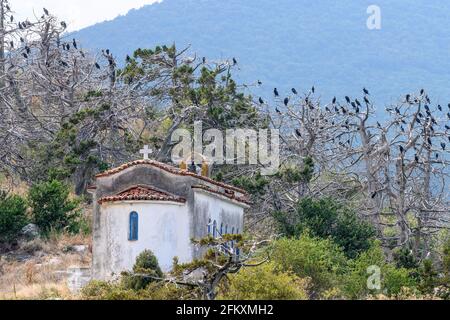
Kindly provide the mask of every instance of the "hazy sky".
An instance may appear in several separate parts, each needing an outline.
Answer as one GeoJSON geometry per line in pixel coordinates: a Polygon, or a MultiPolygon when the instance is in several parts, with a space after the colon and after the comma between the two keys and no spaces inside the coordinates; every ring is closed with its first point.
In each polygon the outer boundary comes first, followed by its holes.
{"type": "Polygon", "coordinates": [[[143,7],[141,6],[160,1],[158,0],[10,0],[11,8],[16,12],[15,15],[19,20],[24,20],[26,17],[39,16],[43,13],[42,8],[44,7],[59,18],[67,22],[70,30],[76,30],[103,21],[113,19],[119,15],[127,13],[130,9],[143,7]]]}

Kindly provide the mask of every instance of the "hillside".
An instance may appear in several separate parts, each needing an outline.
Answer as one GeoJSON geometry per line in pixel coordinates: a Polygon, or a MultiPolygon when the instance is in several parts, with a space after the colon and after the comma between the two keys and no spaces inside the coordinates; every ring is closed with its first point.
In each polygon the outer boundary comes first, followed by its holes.
{"type": "Polygon", "coordinates": [[[450,97],[447,88],[449,81],[450,26],[450,4],[435,0],[421,1],[406,5],[385,0],[378,1],[382,15],[382,30],[369,31],[366,26],[367,15],[366,10],[371,1],[352,1],[336,3],[332,1],[252,0],[165,0],[159,4],[149,5],[108,22],[101,23],[80,31],[75,35],[89,48],[109,48],[119,57],[123,57],[136,48],[175,43],[180,47],[190,44],[199,55],[214,58],[236,57],[241,65],[240,80],[250,83],[260,79],[264,84],[263,90],[266,95],[276,86],[282,90],[289,90],[293,85],[306,91],[314,84],[326,100],[332,96],[359,95],[363,86],[368,87],[377,101],[384,103],[392,102],[402,94],[425,87],[434,99],[444,104],[450,97]]]}

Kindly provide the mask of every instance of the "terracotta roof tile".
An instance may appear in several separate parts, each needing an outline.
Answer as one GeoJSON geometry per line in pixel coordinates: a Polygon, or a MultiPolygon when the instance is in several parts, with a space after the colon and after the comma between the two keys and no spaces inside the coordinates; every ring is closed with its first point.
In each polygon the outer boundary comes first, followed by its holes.
{"type": "Polygon", "coordinates": [[[96,175],[96,178],[98,178],[110,176],[120,172],[128,168],[139,165],[150,165],[161,169],[167,172],[178,175],[183,176],[189,176],[205,181],[223,188],[235,191],[247,195],[246,191],[237,187],[220,182],[214,180],[194,173],[182,170],[164,163],[159,162],[152,160],[139,160],[130,162],[118,167],[104,172],[96,175]]]}
{"type": "Polygon", "coordinates": [[[184,203],[186,202],[186,199],[157,189],[152,187],[146,186],[135,186],[121,192],[114,196],[109,196],[101,198],[98,202],[101,204],[106,202],[127,201],[137,201],[141,200],[154,201],[170,201],[184,203]]]}
{"type": "Polygon", "coordinates": [[[253,203],[248,199],[247,195],[243,196],[236,196],[234,192],[227,191],[223,192],[215,190],[207,186],[203,185],[195,185],[191,187],[193,188],[191,189],[198,189],[205,190],[205,191],[220,195],[229,199],[249,205],[253,203]]]}

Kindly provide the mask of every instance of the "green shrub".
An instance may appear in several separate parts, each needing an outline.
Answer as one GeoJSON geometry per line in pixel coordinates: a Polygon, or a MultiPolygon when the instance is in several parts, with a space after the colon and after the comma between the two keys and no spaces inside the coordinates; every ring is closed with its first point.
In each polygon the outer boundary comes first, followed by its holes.
{"type": "Polygon", "coordinates": [[[292,272],[301,278],[310,278],[312,282],[311,285],[311,296],[316,297],[323,291],[335,287],[340,275],[345,271],[347,260],[341,249],[340,249],[330,240],[313,238],[305,234],[296,239],[281,239],[275,242],[273,247],[272,258],[278,271],[292,272]]]}
{"type": "Polygon", "coordinates": [[[81,295],[82,299],[89,300],[140,300],[140,298],[136,291],[129,289],[125,289],[119,285],[108,282],[98,281],[92,281],[81,290],[81,295]]]}
{"type": "Polygon", "coordinates": [[[411,271],[404,268],[398,268],[393,264],[387,263],[382,248],[377,240],[370,249],[360,254],[356,259],[349,261],[349,269],[343,276],[341,282],[342,291],[347,298],[356,299],[360,299],[365,298],[369,295],[383,293],[387,295],[395,295],[400,293],[403,288],[414,288],[416,284],[414,279],[411,275],[411,271]],[[380,289],[370,289],[368,286],[368,280],[372,273],[368,273],[368,268],[372,266],[378,267],[380,272],[380,289]]]}
{"type": "Polygon", "coordinates": [[[450,239],[448,240],[447,240],[442,251],[443,251],[443,257],[442,261],[444,278],[443,280],[443,284],[448,288],[450,288],[450,239]]]}
{"type": "Polygon", "coordinates": [[[414,292],[417,286],[416,281],[412,275],[410,270],[404,268],[400,268],[396,267],[392,264],[386,264],[384,267],[382,281],[382,285],[384,285],[384,292],[389,295],[394,296],[398,295],[402,293],[403,289],[409,289],[414,292]]]}
{"type": "Polygon", "coordinates": [[[441,280],[440,281],[441,290],[440,291],[440,296],[445,299],[448,300],[450,299],[450,239],[444,243],[444,245],[442,251],[442,270],[443,276],[441,280]]]}
{"type": "Polygon", "coordinates": [[[230,276],[229,286],[221,288],[219,295],[219,299],[234,300],[304,300],[308,298],[307,291],[308,281],[288,272],[277,272],[273,263],[269,263],[256,267],[251,267],[243,269],[237,274],[230,276]]]}
{"type": "Polygon", "coordinates": [[[412,253],[408,248],[404,247],[396,250],[393,253],[394,260],[397,266],[397,267],[402,268],[402,267],[408,269],[416,269],[420,266],[418,262],[412,253]]]}
{"type": "Polygon", "coordinates": [[[88,216],[81,214],[75,216],[69,227],[69,231],[72,233],[78,234],[88,235],[92,234],[92,227],[91,220],[88,216]]]}
{"type": "Polygon", "coordinates": [[[358,217],[354,212],[345,209],[339,213],[335,228],[332,232],[331,236],[335,243],[344,249],[345,254],[350,258],[354,258],[359,254],[369,249],[375,237],[375,230],[371,224],[358,217]]]}
{"type": "Polygon", "coordinates": [[[26,201],[21,197],[17,195],[9,195],[3,192],[0,192],[0,242],[10,242],[14,240],[19,236],[22,229],[28,222],[28,219],[26,213],[27,208],[26,201]]]}
{"type": "Polygon", "coordinates": [[[128,289],[139,290],[144,289],[152,282],[158,281],[150,277],[161,278],[165,276],[164,275],[159,266],[158,260],[157,259],[153,252],[149,250],[144,250],[136,259],[136,261],[133,267],[133,273],[124,273],[122,279],[122,284],[124,288],[128,289]],[[145,276],[139,276],[139,274],[147,275],[145,276]]]}
{"type": "Polygon", "coordinates": [[[197,299],[201,296],[198,292],[187,287],[179,286],[171,283],[159,282],[150,283],[146,289],[136,290],[125,288],[122,284],[100,281],[92,281],[81,290],[81,298],[85,300],[182,300],[197,299]]]}
{"type": "Polygon", "coordinates": [[[291,222],[284,223],[280,220],[282,228],[288,236],[296,237],[308,230],[313,237],[328,238],[331,234],[335,227],[338,216],[338,207],[335,202],[330,199],[325,199],[315,200],[311,198],[303,198],[297,205],[296,212],[291,222]]]}
{"type": "Polygon", "coordinates": [[[429,259],[425,259],[419,268],[419,289],[422,293],[427,294],[433,294],[435,289],[439,284],[438,273],[434,266],[433,261],[429,259]]]}
{"type": "Polygon", "coordinates": [[[54,179],[53,181],[45,182],[35,185],[29,190],[29,202],[32,209],[32,217],[35,224],[39,226],[40,230],[46,235],[52,230],[57,232],[66,231],[77,233],[78,231],[76,222],[77,222],[80,216],[80,211],[77,209],[79,204],[79,200],[70,200],[69,195],[70,191],[68,186],[54,179]]]}
{"type": "Polygon", "coordinates": [[[266,191],[265,188],[269,183],[269,179],[266,178],[268,177],[262,176],[260,172],[257,172],[255,176],[251,177],[247,176],[238,177],[233,180],[233,184],[239,187],[244,189],[248,192],[253,195],[264,195],[266,191]]]}
{"type": "Polygon", "coordinates": [[[342,206],[332,199],[326,198],[317,200],[310,198],[304,198],[298,203],[296,211],[293,215],[289,216],[284,213],[276,213],[275,217],[279,224],[281,231],[288,236],[292,237],[296,237],[307,231],[313,236],[325,239],[330,238],[343,249],[348,257],[353,258],[370,247],[371,242],[374,238],[375,234],[375,230],[369,223],[364,221],[353,212],[342,206]]]}

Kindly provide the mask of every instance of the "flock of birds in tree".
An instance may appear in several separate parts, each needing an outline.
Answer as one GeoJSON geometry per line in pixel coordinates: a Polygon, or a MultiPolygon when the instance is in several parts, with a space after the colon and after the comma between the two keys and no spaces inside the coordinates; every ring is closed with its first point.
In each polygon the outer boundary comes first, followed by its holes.
{"type": "MultiPolygon", "coordinates": [[[[433,125],[437,125],[437,121],[433,116],[429,106],[431,102],[429,98],[422,89],[419,94],[424,97],[427,104],[424,106],[425,114],[418,110],[415,120],[419,125],[429,124],[430,131],[434,133],[434,129],[433,125]]],[[[330,107],[326,105],[325,110],[332,113],[332,110],[338,114],[348,115],[350,111],[346,106],[338,104],[335,96],[330,107]]],[[[361,102],[356,98],[353,102],[349,96],[345,96],[347,107],[351,106],[356,114],[360,113],[362,106],[361,102]]],[[[69,51],[73,48],[78,51],[78,43],[74,38],[71,43],[66,43],[62,44],[63,50],[69,51]]],[[[417,98],[412,99],[411,94],[405,95],[405,103],[410,105],[420,103],[417,98]]],[[[31,53],[31,49],[28,45],[23,45],[23,49],[22,56],[27,60],[31,53]]],[[[363,100],[366,105],[371,104],[369,99],[370,93],[366,88],[363,88],[364,97],[363,100]]],[[[33,25],[28,21],[23,22],[18,22],[18,29],[23,30],[33,25]]],[[[108,59],[110,66],[114,63],[110,50],[107,49],[102,51],[108,59]]],[[[400,107],[386,108],[387,112],[391,113],[395,112],[396,115],[400,117],[401,113],[400,107]]],[[[402,119],[397,121],[400,126],[400,132],[405,133],[404,125],[408,124],[402,119]]],[[[280,98],[280,94],[277,88],[274,88],[273,93],[276,98],[280,98]]],[[[286,107],[289,105],[290,97],[285,97],[283,103],[286,107]]],[[[432,148],[433,144],[431,138],[427,138],[428,147],[432,148]]],[[[399,147],[400,154],[404,154],[406,150],[401,144],[399,147]]],[[[444,152],[446,149],[446,143],[442,142],[439,145],[444,152]]],[[[44,14],[42,17],[50,15],[49,11],[43,7],[44,14]]],[[[99,63],[95,61],[94,66],[98,70],[102,69],[99,63]]],[[[450,120],[450,102],[448,105],[447,120],[450,120]]],[[[305,101],[313,111],[314,105],[310,104],[306,96],[305,101]]],[[[260,96],[258,100],[262,106],[266,102],[260,96]]],[[[64,30],[67,28],[67,24],[63,21],[60,23],[64,30]]],[[[294,95],[298,95],[298,91],[293,87],[291,91],[294,95]]],[[[438,104],[437,108],[440,112],[444,112],[442,106],[438,104]]],[[[127,54],[126,59],[127,63],[131,62],[131,57],[127,54]]],[[[313,95],[315,92],[315,87],[313,86],[310,91],[313,95]]],[[[283,114],[276,106],[275,111],[279,114],[283,114]]],[[[238,63],[235,57],[233,59],[233,66],[238,63]]],[[[296,135],[301,136],[300,130],[296,129],[296,135]]],[[[25,44],[25,40],[21,36],[20,40],[22,44],[25,44]]],[[[66,62],[61,61],[62,66],[68,66],[66,62]]],[[[10,20],[12,23],[15,19],[11,14],[10,20]]],[[[419,162],[419,156],[415,155],[416,162],[419,162]]],[[[85,57],[84,51],[79,50],[82,56],[85,57]]],[[[445,125],[446,131],[450,131],[450,127],[445,125]]],[[[382,127],[378,121],[377,126],[380,130],[382,127]]],[[[11,40],[10,45],[14,49],[14,44],[11,40]]],[[[258,81],[258,85],[262,85],[262,81],[258,81]]],[[[447,135],[448,140],[450,143],[450,135],[447,135]]],[[[439,155],[436,153],[435,157],[438,159],[439,155]]],[[[6,10],[10,10],[7,5],[6,10]]],[[[205,57],[202,61],[206,62],[205,57]]],[[[58,46],[60,45],[58,40],[58,46]]]]}
{"type": "MultiPolygon", "coordinates": [[[[73,38],[71,43],[69,42],[61,44],[58,37],[57,44],[58,48],[61,46],[63,50],[71,52],[72,48],[79,51],[83,58],[85,57],[85,53],[81,50],[78,50],[79,46],[75,38],[73,38]]],[[[30,56],[32,52],[29,46],[25,44],[26,42],[24,38],[20,36],[20,41],[22,45],[22,56],[27,60],[30,56]]],[[[27,20],[26,21],[17,23],[19,30],[25,30],[33,25],[32,23],[27,20]]],[[[114,62],[109,49],[106,50],[107,54],[109,63],[111,66],[114,62]]],[[[41,17],[42,19],[50,15],[49,11],[45,8],[43,8],[44,15],[41,17]]],[[[61,20],[60,24],[64,31],[67,29],[67,23],[61,20]]],[[[94,67],[99,70],[101,69],[100,63],[94,62],[94,67]]],[[[61,60],[60,62],[62,66],[68,67],[67,62],[61,60]]],[[[13,50],[15,46],[13,41],[10,41],[10,46],[13,50]]],[[[9,21],[14,22],[14,17],[12,14],[9,21]]],[[[10,10],[8,6],[5,8],[9,11],[10,10]]],[[[129,59],[128,55],[126,59],[129,59]]]]}
{"type": "MultiPolygon", "coordinates": [[[[435,131],[434,126],[439,124],[433,115],[429,105],[432,103],[422,88],[420,95],[426,103],[424,106],[424,111],[417,110],[414,121],[425,128],[426,125],[434,136],[435,131]]],[[[331,105],[325,107],[326,112],[334,112],[338,114],[342,113],[344,115],[350,114],[353,112],[347,108],[351,106],[354,112],[358,115],[361,111],[362,105],[358,98],[352,101],[349,96],[345,96],[346,105],[339,105],[335,96],[332,100],[331,105]]],[[[395,124],[399,125],[401,133],[405,133],[404,125],[408,124],[403,118],[401,107],[397,107],[391,108],[386,108],[386,111],[390,113],[394,113],[397,118],[395,124]]],[[[404,103],[408,105],[420,105],[421,101],[417,98],[412,99],[411,95],[407,94],[405,97],[404,103]]],[[[369,98],[370,94],[366,88],[363,88],[364,97],[363,100],[366,105],[369,106],[370,102],[369,98]]],[[[433,142],[430,135],[426,139],[426,147],[430,149],[433,147],[433,142]]],[[[450,125],[444,125],[448,140],[450,143],[450,125]]],[[[406,150],[403,145],[399,145],[399,149],[401,156],[405,155],[406,150]]],[[[280,98],[280,94],[277,88],[274,88],[273,93],[275,98],[280,98]]],[[[447,144],[441,141],[440,144],[441,151],[446,151],[447,144]]],[[[283,104],[288,107],[290,100],[289,96],[283,99],[283,104]]],[[[305,100],[311,110],[314,110],[314,106],[308,102],[309,96],[308,94],[305,100]]],[[[447,105],[448,109],[446,116],[447,120],[450,120],[450,103],[447,105]]],[[[445,112],[444,111],[443,107],[439,104],[436,109],[441,113],[445,112]]],[[[300,129],[295,129],[296,135],[301,138],[302,136],[300,129]]],[[[261,106],[266,103],[261,96],[258,100],[261,106]]],[[[294,88],[290,89],[294,95],[298,95],[298,91],[294,88]]],[[[421,161],[417,153],[414,158],[416,162],[421,161]]],[[[282,113],[278,107],[275,108],[276,113],[281,115],[282,113]]],[[[377,120],[377,128],[382,130],[382,126],[377,120]]],[[[313,95],[315,92],[315,87],[313,86],[310,91],[313,95]]],[[[439,160],[439,154],[435,153],[436,160],[439,160]]],[[[347,120],[345,127],[349,130],[348,122],[347,120]]],[[[257,84],[261,85],[262,84],[259,80],[257,84]]],[[[426,129],[422,129],[422,133],[424,133],[426,129]]],[[[417,151],[416,147],[413,148],[417,151]]]]}

